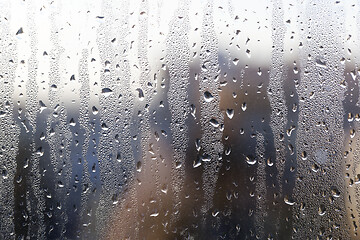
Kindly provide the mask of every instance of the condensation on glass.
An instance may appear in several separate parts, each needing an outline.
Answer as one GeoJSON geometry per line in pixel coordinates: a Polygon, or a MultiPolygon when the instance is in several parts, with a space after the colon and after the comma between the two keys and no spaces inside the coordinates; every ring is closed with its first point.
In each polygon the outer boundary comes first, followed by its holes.
{"type": "Polygon", "coordinates": [[[358,0],[251,1],[189,0],[167,1],[161,0],[39,1],[3,0],[0,4],[0,218],[0,239],[297,239],[358,239],[360,220],[360,97],[359,93],[360,65],[360,4],[358,0]]]}

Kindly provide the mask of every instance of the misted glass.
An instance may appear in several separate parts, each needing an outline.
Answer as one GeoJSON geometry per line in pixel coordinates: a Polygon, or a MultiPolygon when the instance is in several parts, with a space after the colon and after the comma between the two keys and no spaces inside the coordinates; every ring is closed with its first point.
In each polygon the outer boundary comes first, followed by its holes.
{"type": "Polygon", "coordinates": [[[1,0],[0,5],[0,182],[0,239],[359,239],[360,211],[360,98],[359,91],[360,69],[360,4],[358,0],[261,0],[257,1],[219,0],[81,0],[44,1],[1,0]]]}

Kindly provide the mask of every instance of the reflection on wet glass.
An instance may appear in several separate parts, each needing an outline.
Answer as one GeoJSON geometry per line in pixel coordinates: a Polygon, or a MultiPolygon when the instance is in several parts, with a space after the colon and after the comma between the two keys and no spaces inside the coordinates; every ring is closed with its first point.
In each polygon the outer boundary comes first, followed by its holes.
{"type": "Polygon", "coordinates": [[[359,124],[360,6],[357,0],[341,1],[212,1],[179,0],[175,1],[148,0],[140,1],[84,1],[0,1],[0,121],[1,133],[0,239],[292,239],[358,239],[360,219],[360,149],[359,124]]]}

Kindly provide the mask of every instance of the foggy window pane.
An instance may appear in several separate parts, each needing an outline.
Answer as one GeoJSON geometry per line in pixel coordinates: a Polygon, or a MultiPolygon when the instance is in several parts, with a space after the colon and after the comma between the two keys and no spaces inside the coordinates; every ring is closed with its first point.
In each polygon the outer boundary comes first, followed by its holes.
{"type": "Polygon", "coordinates": [[[1,0],[0,8],[0,239],[359,239],[360,213],[360,99],[359,90],[360,68],[360,5],[358,0],[270,0],[247,1],[193,0],[87,0],[37,1],[1,0]]]}

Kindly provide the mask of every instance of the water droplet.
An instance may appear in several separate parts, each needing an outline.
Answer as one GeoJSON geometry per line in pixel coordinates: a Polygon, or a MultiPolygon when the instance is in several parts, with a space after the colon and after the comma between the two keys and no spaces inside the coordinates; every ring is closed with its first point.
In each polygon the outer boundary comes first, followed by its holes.
{"type": "Polygon", "coordinates": [[[17,35],[22,34],[23,33],[23,29],[24,28],[20,27],[16,34],[17,35]]]}
{"type": "Polygon", "coordinates": [[[200,139],[196,139],[195,142],[195,146],[197,151],[199,152],[201,148],[200,141],[200,139]]]}
{"type": "Polygon", "coordinates": [[[239,59],[238,58],[234,58],[233,61],[234,65],[237,65],[239,61],[239,59]]]}
{"type": "Polygon", "coordinates": [[[47,108],[45,104],[40,100],[39,102],[40,108],[40,113],[42,113],[42,111],[43,111],[47,108]]]}
{"type": "Polygon", "coordinates": [[[94,106],[93,105],[92,110],[93,114],[96,115],[98,114],[98,109],[94,106]]]}
{"type": "Polygon", "coordinates": [[[314,172],[318,172],[319,170],[319,166],[317,164],[313,163],[311,167],[312,171],[314,172]]]}
{"type": "Polygon", "coordinates": [[[324,205],[322,204],[321,204],[318,209],[318,214],[321,216],[325,215],[326,211],[326,209],[324,205]]]}
{"type": "Polygon", "coordinates": [[[245,102],[241,105],[242,111],[246,111],[247,107],[247,106],[246,102],[245,102]]]}
{"type": "Polygon", "coordinates": [[[2,171],[2,177],[3,179],[7,179],[8,177],[8,173],[6,168],[3,168],[2,171]]]}
{"type": "Polygon", "coordinates": [[[182,167],[182,163],[179,161],[178,160],[175,164],[176,169],[178,169],[182,167]]]}
{"type": "Polygon", "coordinates": [[[158,133],[156,130],[154,133],[155,140],[158,141],[159,141],[160,138],[158,133]]]}
{"type": "Polygon", "coordinates": [[[102,123],[101,127],[103,131],[104,130],[105,131],[109,129],[109,128],[106,123],[102,123]]]}
{"type": "Polygon", "coordinates": [[[218,127],[220,125],[218,121],[216,119],[212,119],[211,118],[210,123],[213,127],[218,127]]]}
{"type": "Polygon", "coordinates": [[[121,154],[122,153],[118,152],[116,158],[118,162],[121,162],[122,161],[121,154]]]}
{"type": "Polygon", "coordinates": [[[316,65],[323,68],[327,68],[326,63],[326,62],[323,57],[317,56],[315,59],[316,65]]]}
{"type": "Polygon", "coordinates": [[[75,120],[72,118],[71,118],[69,122],[70,126],[75,126],[76,124],[75,120]]]}
{"type": "Polygon", "coordinates": [[[242,128],[240,128],[239,132],[242,136],[244,133],[244,129],[242,128]]]}
{"type": "Polygon", "coordinates": [[[267,161],[267,165],[270,167],[274,165],[274,164],[271,158],[268,158],[267,161]]]}
{"type": "Polygon", "coordinates": [[[303,160],[307,160],[307,155],[306,151],[303,151],[301,154],[302,161],[303,160]]]}
{"type": "Polygon", "coordinates": [[[350,137],[353,138],[355,137],[355,129],[350,129],[350,137]]]}
{"type": "Polygon", "coordinates": [[[156,211],[153,213],[149,215],[152,217],[156,217],[160,214],[156,211]]]}
{"type": "Polygon", "coordinates": [[[103,88],[102,90],[102,94],[106,97],[110,96],[113,92],[110,88],[103,88]]]}
{"type": "Polygon", "coordinates": [[[167,194],[168,190],[167,185],[164,184],[161,188],[161,192],[164,192],[162,193],[167,194]]]}
{"type": "Polygon", "coordinates": [[[136,168],[137,172],[141,172],[142,164],[140,160],[139,162],[137,162],[136,168]]]}
{"type": "Polygon", "coordinates": [[[206,91],[204,93],[204,97],[206,102],[211,102],[214,98],[212,94],[210,92],[206,91]]]}
{"type": "Polygon", "coordinates": [[[227,108],[226,113],[229,119],[232,119],[234,115],[234,110],[232,109],[228,109],[227,108]]]}
{"type": "Polygon", "coordinates": [[[248,50],[247,48],[246,53],[249,59],[251,56],[251,54],[249,48],[248,50]]]}
{"type": "Polygon", "coordinates": [[[39,137],[41,141],[45,140],[45,136],[44,132],[41,132],[40,137],[39,137]]]}
{"type": "Polygon", "coordinates": [[[191,104],[190,107],[190,112],[193,117],[196,118],[196,114],[195,116],[196,112],[196,108],[194,104],[191,104]]]}
{"type": "Polygon", "coordinates": [[[113,194],[112,198],[111,198],[113,205],[116,205],[118,202],[118,198],[117,194],[113,194]]]}
{"type": "Polygon", "coordinates": [[[215,217],[219,214],[219,211],[218,210],[214,210],[212,213],[212,216],[215,217]]]}
{"type": "Polygon", "coordinates": [[[354,115],[352,113],[348,113],[348,122],[353,122],[354,118],[354,115]]]}
{"type": "Polygon", "coordinates": [[[245,158],[246,162],[250,165],[252,165],[256,164],[257,160],[256,162],[256,159],[251,156],[246,156],[245,158]]]}
{"type": "Polygon", "coordinates": [[[333,187],[331,190],[331,193],[333,197],[338,197],[336,198],[340,197],[340,192],[337,188],[333,187]]]}
{"type": "Polygon", "coordinates": [[[259,66],[257,73],[260,77],[262,74],[261,68],[259,66]]]}
{"type": "Polygon", "coordinates": [[[42,147],[40,147],[36,150],[36,154],[41,157],[42,156],[44,155],[44,151],[43,151],[42,147]]]}
{"type": "Polygon", "coordinates": [[[203,154],[201,157],[201,161],[206,162],[212,161],[211,160],[211,159],[210,155],[206,154],[203,154]]]}
{"type": "Polygon", "coordinates": [[[0,117],[5,117],[6,116],[6,112],[2,111],[0,111],[0,117]]]}
{"type": "Polygon", "coordinates": [[[193,163],[193,168],[197,168],[197,167],[201,166],[201,160],[199,157],[196,161],[195,159],[193,163]]]}
{"type": "Polygon", "coordinates": [[[63,181],[58,181],[58,186],[59,188],[63,188],[64,186],[65,185],[61,182],[63,181]]]}
{"type": "Polygon", "coordinates": [[[141,88],[137,88],[136,91],[138,91],[138,97],[140,101],[143,101],[144,99],[144,94],[142,89],[141,88]]]}
{"type": "Polygon", "coordinates": [[[207,66],[209,63],[209,61],[205,61],[202,66],[202,68],[201,66],[202,71],[207,72],[208,71],[208,67],[207,66]]]}
{"type": "Polygon", "coordinates": [[[224,149],[226,150],[224,152],[226,156],[229,156],[231,152],[231,150],[232,150],[230,146],[224,149]]]}
{"type": "Polygon", "coordinates": [[[284,197],[284,202],[289,205],[292,206],[296,203],[295,202],[292,198],[291,200],[287,195],[284,197]]]}

